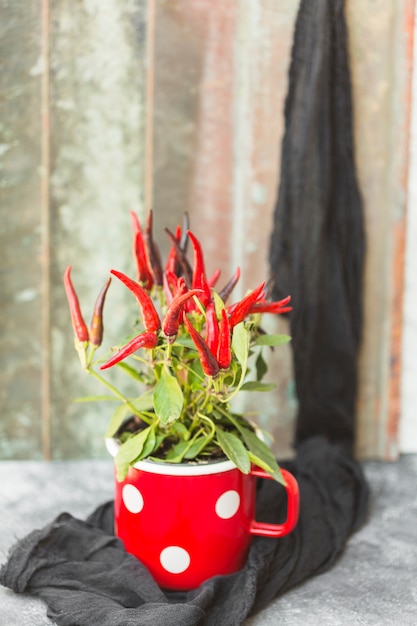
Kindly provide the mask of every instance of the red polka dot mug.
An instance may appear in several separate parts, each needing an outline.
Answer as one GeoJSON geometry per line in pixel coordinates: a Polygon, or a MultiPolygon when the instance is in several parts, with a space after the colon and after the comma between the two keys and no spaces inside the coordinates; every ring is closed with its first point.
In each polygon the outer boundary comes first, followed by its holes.
{"type": "MultiPolygon", "coordinates": [[[[287,504],[287,519],[281,524],[262,523],[255,520],[256,477],[271,479],[268,474],[255,466],[249,475],[241,473],[231,461],[224,461],[198,465],[160,463],[148,461],[140,461],[131,469],[123,482],[116,482],[115,499],[115,528],[117,536],[121,538],[128,552],[133,554],[146,565],[158,584],[165,589],[184,590],[196,588],[205,580],[213,576],[233,573],[244,565],[253,535],[277,538],[290,533],[297,523],[299,507],[299,492],[296,480],[288,471],[282,470],[286,482],[287,504]]],[[[108,443],[108,449],[113,455],[117,450],[117,443],[108,443]]]]}

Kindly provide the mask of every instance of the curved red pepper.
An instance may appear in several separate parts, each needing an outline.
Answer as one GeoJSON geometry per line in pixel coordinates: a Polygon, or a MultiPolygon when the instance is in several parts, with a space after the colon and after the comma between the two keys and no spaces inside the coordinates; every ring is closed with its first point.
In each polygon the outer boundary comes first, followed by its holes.
{"type": "Polygon", "coordinates": [[[80,307],[78,297],[73,286],[70,274],[72,267],[68,266],[64,274],[64,284],[69,306],[72,324],[76,339],[82,343],[89,341],[89,334],[87,326],[83,318],[80,307]]]}
{"type": "Polygon", "coordinates": [[[195,295],[201,294],[201,290],[195,289],[179,295],[174,298],[166,313],[162,323],[162,329],[166,337],[171,338],[176,336],[178,332],[181,313],[186,302],[195,295]]]}
{"type": "Polygon", "coordinates": [[[231,347],[231,331],[228,317],[225,309],[222,309],[221,314],[222,315],[219,326],[219,342],[217,355],[217,359],[220,369],[228,369],[231,363],[232,358],[231,347]]]}
{"type": "MultiPolygon", "coordinates": [[[[172,244],[165,266],[165,272],[171,272],[177,275],[178,264],[179,266],[177,247],[173,244],[172,244]]],[[[182,230],[180,225],[178,225],[174,236],[179,248],[179,243],[181,239],[182,230]]]]}
{"type": "Polygon", "coordinates": [[[207,283],[210,288],[212,288],[216,285],[221,274],[221,273],[220,269],[216,269],[212,276],[207,280],[207,283]]]}
{"type": "Polygon", "coordinates": [[[163,283],[165,298],[169,306],[173,299],[176,288],[177,281],[177,277],[171,272],[165,271],[163,275],[163,283]]]}
{"type": "Polygon", "coordinates": [[[145,240],[146,248],[154,280],[157,286],[163,286],[163,275],[161,259],[159,249],[153,238],[153,212],[151,209],[148,214],[145,232],[145,240]]]}
{"type": "Polygon", "coordinates": [[[140,348],[153,349],[157,345],[158,339],[157,334],[150,332],[145,332],[135,337],[123,347],[105,363],[99,368],[102,370],[106,369],[116,364],[132,354],[140,348]]]}
{"type": "Polygon", "coordinates": [[[111,273],[121,280],[135,296],[141,309],[143,324],[146,331],[153,332],[158,332],[161,327],[161,321],[151,298],[145,290],[136,282],[123,273],[112,269],[111,273]]]}
{"type": "MultiPolygon", "coordinates": [[[[167,228],[164,229],[170,239],[174,248],[175,248],[177,255],[177,259],[187,284],[187,286],[191,287],[192,279],[192,270],[188,260],[185,255],[185,250],[182,250],[181,243],[177,241],[174,234],[167,228]]],[[[188,234],[187,237],[188,240],[188,234]]]]}
{"type": "Polygon", "coordinates": [[[219,342],[219,326],[215,309],[214,305],[211,303],[206,310],[206,342],[213,356],[217,357],[218,348],[219,342]]]}
{"type": "Polygon", "coordinates": [[[153,277],[150,268],[146,250],[145,242],[139,220],[136,214],[132,210],[130,213],[132,221],[132,227],[134,236],[133,249],[133,253],[136,264],[138,282],[147,290],[150,291],[153,285],[153,277]]]}
{"type": "Polygon", "coordinates": [[[219,366],[216,359],[211,352],[207,344],[203,338],[193,326],[187,317],[188,316],[184,316],[184,323],[197,349],[202,367],[203,371],[207,376],[214,377],[219,373],[219,366]]]}
{"type": "Polygon", "coordinates": [[[234,274],[228,282],[222,289],[219,293],[220,298],[222,299],[225,304],[227,300],[239,280],[240,276],[240,268],[238,267],[235,272],[234,274]]]}
{"type": "Polygon", "coordinates": [[[201,286],[200,288],[203,293],[200,296],[200,300],[204,307],[207,307],[211,301],[212,300],[212,296],[210,288],[207,282],[207,280],[205,274],[202,274],[200,280],[201,286]]]}
{"type": "MultiPolygon", "coordinates": [[[[188,235],[191,241],[194,251],[194,264],[192,282],[192,288],[203,288],[202,279],[206,278],[204,259],[202,248],[200,243],[196,236],[191,232],[193,231],[188,230],[188,235]]],[[[207,286],[207,279],[206,281],[205,281],[207,286]]]]}
{"type": "Polygon", "coordinates": [[[99,293],[96,301],[90,326],[89,335],[89,340],[91,344],[97,348],[101,345],[103,336],[103,309],[106,296],[109,287],[111,282],[111,278],[108,279],[105,284],[99,293]]]}
{"type": "Polygon", "coordinates": [[[228,307],[230,328],[232,328],[245,319],[245,318],[249,313],[250,308],[261,298],[264,290],[265,282],[262,282],[256,289],[251,292],[240,301],[231,307],[228,307]]]}
{"type": "Polygon", "coordinates": [[[292,310],[292,306],[287,306],[291,299],[291,296],[287,296],[287,297],[279,301],[272,302],[262,301],[257,302],[252,305],[249,310],[249,314],[256,313],[267,313],[280,314],[289,312],[292,310]]]}

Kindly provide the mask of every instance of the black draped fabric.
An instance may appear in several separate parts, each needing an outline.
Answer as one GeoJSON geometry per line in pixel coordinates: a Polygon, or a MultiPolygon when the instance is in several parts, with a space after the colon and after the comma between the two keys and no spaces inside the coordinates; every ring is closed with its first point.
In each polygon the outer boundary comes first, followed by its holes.
{"type": "Polygon", "coordinates": [[[274,296],[278,298],[291,294],[293,307],[290,317],[296,387],[299,404],[296,437],[297,443],[313,435],[325,433],[333,441],[344,441],[347,448],[352,447],[355,433],[355,408],[357,385],[357,357],[361,334],[363,257],[365,248],[362,204],[355,172],[352,132],[352,110],[346,26],[343,12],[344,0],[303,0],[297,20],[285,113],[285,133],[283,141],[280,187],[274,218],[274,227],[271,239],[270,256],[274,296]]]}
{"type": "MultiPolygon", "coordinates": [[[[276,295],[293,294],[294,310],[291,320],[297,389],[300,403],[296,441],[298,450],[294,461],[282,464],[295,474],[300,486],[301,507],[299,524],[291,534],[280,539],[254,538],[245,568],[231,576],[211,578],[194,591],[166,593],[158,587],[144,566],[134,557],[126,553],[121,542],[113,536],[113,503],[103,504],[84,522],[64,513],[41,530],[37,530],[16,544],[0,572],[0,582],[17,592],[34,593],[46,601],[49,615],[61,626],[211,625],[237,626],[277,596],[302,581],[329,568],[342,551],[348,537],[365,520],[369,493],[361,469],[350,454],[354,441],[354,407],[356,392],[356,358],[360,335],[361,283],[363,240],[360,199],[355,179],[352,151],[350,94],[346,36],[342,0],[303,0],[299,9],[291,64],[289,93],[286,106],[286,130],[283,146],[281,183],[271,247],[271,267],[274,274],[276,295]]],[[[281,488],[271,480],[259,482],[257,519],[274,522],[282,520],[285,509],[281,488]]]]}

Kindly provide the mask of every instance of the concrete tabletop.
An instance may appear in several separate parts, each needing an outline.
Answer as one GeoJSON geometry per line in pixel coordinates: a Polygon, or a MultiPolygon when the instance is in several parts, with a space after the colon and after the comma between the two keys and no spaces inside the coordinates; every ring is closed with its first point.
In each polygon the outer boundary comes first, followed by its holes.
{"type": "MultiPolygon", "coordinates": [[[[364,465],[372,490],[372,509],[369,522],[351,538],[343,555],[330,571],[307,581],[298,587],[278,598],[259,614],[247,620],[244,626],[323,626],[416,626],[417,619],[417,455],[406,455],[394,464],[369,462],[364,465]]],[[[0,461],[0,561],[5,562],[11,544],[32,530],[43,526],[65,510],[77,517],[84,518],[98,505],[112,497],[113,475],[111,461],[32,462],[0,461]]],[[[26,595],[18,595],[0,586],[0,626],[49,626],[53,623],[46,617],[46,607],[42,601],[26,595]]]]}

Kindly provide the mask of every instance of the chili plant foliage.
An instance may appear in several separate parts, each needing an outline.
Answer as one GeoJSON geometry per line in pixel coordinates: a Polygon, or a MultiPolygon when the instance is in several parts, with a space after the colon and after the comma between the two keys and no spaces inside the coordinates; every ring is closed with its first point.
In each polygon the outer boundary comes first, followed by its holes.
{"type": "Polygon", "coordinates": [[[112,268],[111,274],[123,283],[136,299],[140,314],[139,328],[126,345],[119,346],[103,359],[95,357],[103,336],[103,306],[110,283],[109,278],[97,298],[90,327],[85,323],[71,277],[71,266],[66,269],[64,280],[75,338],[75,345],[84,369],[103,383],[120,402],[110,421],[106,437],[119,437],[121,444],[115,460],[120,481],[125,477],[130,465],[145,458],[175,463],[199,462],[226,455],[243,473],[248,473],[252,463],[262,468],[278,481],[282,482],[281,472],[271,451],[244,416],[233,412],[231,402],[239,391],[269,391],[273,386],[262,381],[267,368],[261,351],[287,342],[289,337],[282,335],[267,335],[261,328],[261,316],[265,313],[279,314],[291,310],[289,297],[277,302],[269,302],[264,282],[252,290],[239,301],[229,304],[229,299],[240,277],[239,268],[222,289],[215,291],[220,272],[216,271],[212,277],[207,277],[203,251],[199,240],[188,228],[187,220],[172,233],[167,230],[172,246],[164,267],[152,231],[153,216],[150,212],[144,230],[136,214],[132,212],[133,246],[136,275],[134,279],[112,268]],[[102,374],[115,365],[137,381],[140,393],[135,397],[127,397],[102,374]],[[256,380],[247,381],[248,363],[251,356],[256,360],[256,380]],[[191,255],[187,255],[187,245],[191,244],[191,255]]]}

